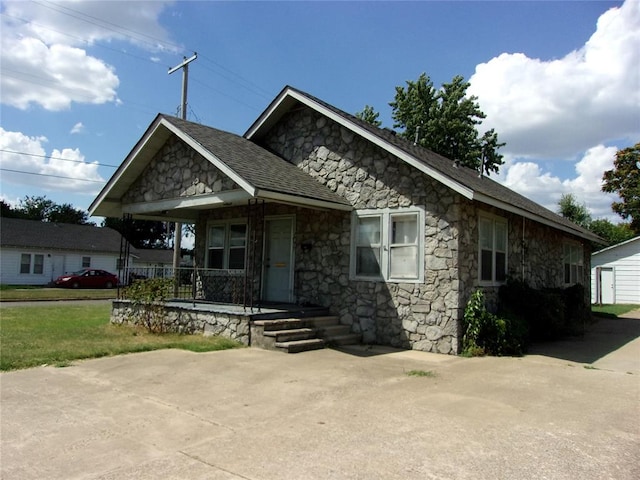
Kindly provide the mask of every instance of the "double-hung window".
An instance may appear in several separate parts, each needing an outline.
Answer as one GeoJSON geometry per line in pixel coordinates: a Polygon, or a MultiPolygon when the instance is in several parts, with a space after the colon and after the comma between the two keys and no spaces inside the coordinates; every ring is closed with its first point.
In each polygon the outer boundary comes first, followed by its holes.
{"type": "Polygon", "coordinates": [[[44,255],[40,254],[21,254],[20,269],[20,274],[35,274],[40,275],[44,273],[44,255]]]}
{"type": "Polygon", "coordinates": [[[583,253],[583,249],[581,245],[570,243],[565,243],[563,246],[564,280],[564,284],[570,284],[583,283],[584,279],[583,253]]]}
{"type": "Polygon", "coordinates": [[[414,282],[422,281],[424,277],[424,211],[418,208],[402,209],[366,210],[354,212],[352,219],[352,228],[351,277],[357,279],[414,282]]]}
{"type": "Polygon", "coordinates": [[[479,219],[479,278],[481,283],[486,284],[497,284],[505,281],[507,272],[507,223],[506,219],[498,217],[481,216],[479,219]]]}
{"type": "Polygon", "coordinates": [[[207,267],[214,269],[245,269],[246,239],[247,228],[246,224],[237,222],[222,223],[209,225],[207,236],[207,267]]]}

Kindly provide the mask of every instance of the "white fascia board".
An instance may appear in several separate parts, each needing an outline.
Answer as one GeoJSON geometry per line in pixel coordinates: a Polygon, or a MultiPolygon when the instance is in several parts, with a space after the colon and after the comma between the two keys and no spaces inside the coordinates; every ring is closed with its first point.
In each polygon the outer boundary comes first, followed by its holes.
{"type": "Polygon", "coordinates": [[[263,190],[259,190],[257,193],[256,198],[275,201],[281,203],[298,206],[302,206],[315,209],[350,211],[353,209],[350,205],[331,202],[323,200],[309,198],[288,194],[263,190]]]}
{"type": "MultiPolygon", "coordinates": [[[[474,193],[472,200],[473,200],[487,204],[508,212],[512,213],[537,222],[571,234],[590,241],[592,239],[576,230],[574,230],[564,225],[552,221],[543,217],[519,208],[507,203],[499,201],[494,198],[478,193],[474,193]]],[[[593,239],[595,241],[595,234],[593,239]]]]}
{"type": "Polygon", "coordinates": [[[630,243],[640,240],[640,235],[635,237],[627,240],[611,246],[602,249],[596,252],[592,253],[592,256],[594,256],[617,248],[627,244],[630,243]]]}
{"type": "Polygon", "coordinates": [[[159,115],[147,130],[143,136],[127,156],[124,161],[109,180],[96,199],[93,201],[88,210],[90,216],[93,215],[99,204],[103,202],[115,185],[117,184],[127,171],[134,160],[147,145],[157,130],[160,123],[158,121],[159,115]]]}
{"type": "Polygon", "coordinates": [[[139,214],[176,210],[179,209],[203,209],[203,207],[217,207],[231,203],[235,203],[249,199],[251,197],[243,190],[234,190],[220,193],[201,195],[160,200],[148,202],[142,202],[123,205],[122,209],[124,213],[139,214]]]}
{"type": "Polygon", "coordinates": [[[345,118],[322,105],[293,90],[286,90],[278,101],[274,103],[268,111],[263,116],[263,120],[248,132],[245,136],[249,139],[257,132],[268,119],[279,107],[283,102],[287,96],[293,98],[324,115],[337,123],[350,130],[393,155],[401,159],[410,165],[465,197],[471,199],[473,195],[473,191],[419,161],[414,157],[403,150],[389,143],[383,139],[362,128],[345,118]]]}
{"type": "Polygon", "coordinates": [[[177,127],[170,122],[163,118],[160,123],[168,129],[215,166],[236,183],[251,196],[254,196],[255,192],[255,188],[243,178],[230,168],[215,155],[177,127]]]}

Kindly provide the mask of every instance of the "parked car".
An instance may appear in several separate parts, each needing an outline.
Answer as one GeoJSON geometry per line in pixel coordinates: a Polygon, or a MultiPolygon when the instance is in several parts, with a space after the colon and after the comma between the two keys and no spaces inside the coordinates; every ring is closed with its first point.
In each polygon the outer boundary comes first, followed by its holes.
{"type": "Polygon", "coordinates": [[[118,276],[103,270],[86,268],[75,272],[59,276],[54,282],[57,287],[79,288],[112,288],[118,285],[118,276]]]}

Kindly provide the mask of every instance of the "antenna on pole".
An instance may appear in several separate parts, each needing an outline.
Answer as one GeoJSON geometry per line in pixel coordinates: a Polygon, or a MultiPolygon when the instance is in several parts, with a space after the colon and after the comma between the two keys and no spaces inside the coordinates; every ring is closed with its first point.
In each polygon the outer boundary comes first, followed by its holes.
{"type": "MultiPolygon", "coordinates": [[[[188,80],[188,65],[197,58],[197,53],[194,52],[193,56],[189,58],[183,57],[183,62],[175,67],[169,69],[168,74],[171,74],[180,69],[183,69],[182,86],[181,109],[181,118],[186,121],[187,117],[187,102],[188,80]]],[[[174,246],[173,259],[174,281],[174,295],[178,297],[179,283],[179,272],[181,252],[182,224],[181,222],[176,222],[174,232],[174,246]]]]}

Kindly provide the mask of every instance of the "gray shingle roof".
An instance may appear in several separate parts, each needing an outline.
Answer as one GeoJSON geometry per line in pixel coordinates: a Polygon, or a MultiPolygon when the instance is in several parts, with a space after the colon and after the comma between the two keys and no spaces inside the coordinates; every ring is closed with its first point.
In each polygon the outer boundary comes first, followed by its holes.
{"type": "MultiPolygon", "coordinates": [[[[287,90],[295,92],[309,99],[358,127],[365,130],[408,154],[418,161],[438,172],[444,176],[474,192],[474,197],[484,196],[503,204],[507,204],[544,219],[548,222],[562,227],[581,237],[596,241],[602,241],[598,236],[516,192],[486,176],[479,177],[478,171],[462,166],[456,167],[451,159],[446,158],[423,147],[415,145],[410,141],[398,135],[394,131],[384,128],[378,128],[315,97],[295,88],[286,86],[274,102],[287,90]]],[[[265,111],[269,111],[274,104],[273,102],[265,111]]]]}
{"type": "Polygon", "coordinates": [[[101,253],[119,253],[120,249],[121,235],[113,229],[84,225],[53,223],[2,217],[0,221],[0,247],[35,248],[101,253]]]}
{"type": "Polygon", "coordinates": [[[348,205],[347,201],[327,188],[292,164],[243,137],[227,132],[167,115],[160,115],[165,119],[197,142],[223,162],[231,169],[257,189],[281,193],[291,194],[295,196],[321,200],[344,205],[348,205]]]}

